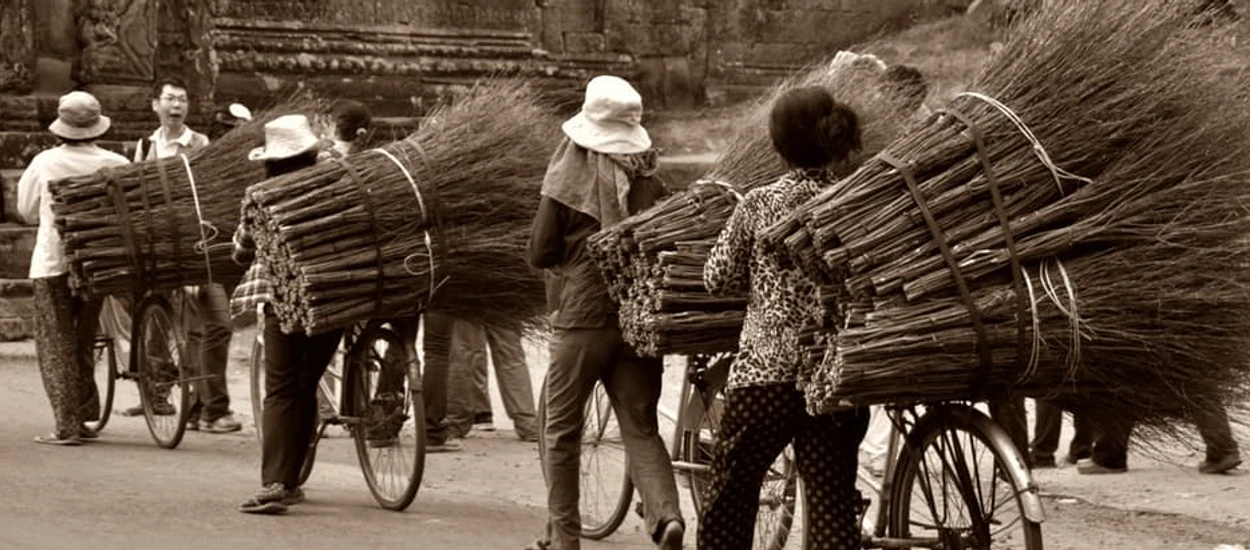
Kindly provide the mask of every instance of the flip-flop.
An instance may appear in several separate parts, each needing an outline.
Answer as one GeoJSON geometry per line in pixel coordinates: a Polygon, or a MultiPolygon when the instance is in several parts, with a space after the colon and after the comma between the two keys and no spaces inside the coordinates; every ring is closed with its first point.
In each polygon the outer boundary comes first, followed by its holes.
{"type": "Polygon", "coordinates": [[[35,436],[33,441],[38,444],[64,446],[78,446],[82,445],[82,441],[78,436],[74,436],[66,438],[61,438],[54,434],[35,436]]]}
{"type": "Polygon", "coordinates": [[[279,500],[271,501],[261,502],[253,498],[239,505],[238,510],[243,513],[266,515],[273,515],[282,514],[288,511],[288,506],[279,500]]]}

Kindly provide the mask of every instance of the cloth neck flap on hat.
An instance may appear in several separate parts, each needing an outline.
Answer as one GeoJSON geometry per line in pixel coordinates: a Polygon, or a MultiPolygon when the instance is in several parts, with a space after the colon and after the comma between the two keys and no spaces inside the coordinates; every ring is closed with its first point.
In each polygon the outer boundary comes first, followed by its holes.
{"type": "Polygon", "coordinates": [[[634,178],[654,175],[657,168],[657,155],[654,149],[634,154],[602,154],[583,148],[565,138],[556,149],[545,175],[541,193],[573,209],[593,217],[605,228],[629,216],[628,199],[631,183],[634,178]]]}

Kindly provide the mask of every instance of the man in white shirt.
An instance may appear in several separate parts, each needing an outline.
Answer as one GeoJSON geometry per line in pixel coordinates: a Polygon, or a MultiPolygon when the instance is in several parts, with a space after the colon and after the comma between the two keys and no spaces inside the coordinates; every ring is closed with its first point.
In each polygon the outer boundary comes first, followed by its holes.
{"type": "Polygon", "coordinates": [[[22,174],[18,184],[18,214],[28,223],[39,224],[29,272],[34,294],[33,324],[40,371],[53,410],[56,426],[54,433],[35,437],[36,443],[56,445],[80,445],[83,438],[95,438],[96,434],[84,426],[84,422],[99,419],[99,393],[94,380],[93,348],[100,302],[96,300],[83,300],[72,296],[69,285],[68,262],[52,209],[49,182],[69,177],[93,173],[99,169],[127,164],[127,158],[97,146],[95,140],[109,129],[112,120],[102,115],[99,100],[85,92],[72,92],[60,98],[57,118],[48,129],[61,140],[61,144],[38,154],[22,174]]]}
{"type": "MultiPolygon", "coordinates": [[[[200,373],[204,378],[196,384],[188,417],[188,428],[211,433],[227,433],[241,430],[241,424],[233,418],[226,379],[230,339],[232,334],[228,294],[220,283],[185,288],[187,295],[192,297],[198,311],[196,322],[188,330],[188,356],[198,358],[200,373]]],[[[174,79],[164,79],[157,82],[153,89],[155,95],[152,101],[153,111],[157,113],[161,126],[148,137],[140,140],[136,147],[135,162],[174,157],[208,145],[209,140],[206,136],[187,127],[185,122],[189,109],[189,97],[185,85],[174,79]]],[[[121,412],[129,417],[143,415],[143,406],[137,405],[121,412]]],[[[173,406],[166,405],[156,408],[173,413],[173,406]]],[[[122,308],[115,308],[114,315],[121,318],[122,308]]]]}

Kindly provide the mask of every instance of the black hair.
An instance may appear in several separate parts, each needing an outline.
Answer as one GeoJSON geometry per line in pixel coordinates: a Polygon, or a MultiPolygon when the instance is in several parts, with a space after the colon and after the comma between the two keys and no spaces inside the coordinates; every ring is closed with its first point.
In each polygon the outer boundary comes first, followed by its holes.
{"type": "Polygon", "coordinates": [[[315,165],[318,159],[318,152],[315,148],[291,157],[280,159],[265,160],[264,165],[267,177],[272,178],[288,173],[297,171],[315,165]]]}
{"type": "Polygon", "coordinates": [[[333,113],[337,137],[344,141],[352,141],[358,138],[361,130],[368,131],[371,127],[372,118],[368,107],[359,102],[350,100],[340,100],[335,106],[333,113]]]}
{"type": "Polygon", "coordinates": [[[860,129],[856,113],[848,106],[835,100],[827,90],[818,86],[791,89],[776,100],[770,113],[769,133],[776,150],[787,163],[796,168],[824,168],[835,162],[845,160],[861,147],[860,129]]]}
{"type": "Polygon", "coordinates": [[[188,88],[184,80],[175,76],[167,76],[157,79],[155,82],[152,89],[152,98],[158,98],[162,95],[164,87],[167,86],[176,87],[189,92],[188,88]]]}
{"type": "Polygon", "coordinates": [[[917,68],[907,65],[892,65],[884,72],[881,78],[882,89],[905,101],[907,105],[914,109],[919,108],[927,95],[929,86],[924,76],[917,68]]]}

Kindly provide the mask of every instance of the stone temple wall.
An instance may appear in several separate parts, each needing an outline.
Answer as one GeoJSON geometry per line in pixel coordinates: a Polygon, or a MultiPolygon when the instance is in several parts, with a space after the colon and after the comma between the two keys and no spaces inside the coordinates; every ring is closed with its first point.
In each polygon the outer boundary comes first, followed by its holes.
{"type": "Polygon", "coordinates": [[[404,132],[436,101],[486,75],[509,75],[533,78],[570,112],[578,107],[582,85],[595,74],[614,73],[632,80],[641,91],[649,111],[724,104],[751,97],[779,77],[902,22],[918,9],[961,0],[2,0],[0,8],[0,217],[0,339],[21,338],[28,328],[29,285],[25,277],[34,228],[17,224],[13,212],[15,182],[31,157],[54,142],[45,129],[56,117],[57,98],[70,89],[84,89],[97,95],[114,124],[104,145],[124,153],[155,127],[150,88],[157,79],[174,75],[187,83],[193,99],[190,125],[213,134],[213,114],[235,100],[260,109],[292,90],[307,88],[328,97],[360,99],[374,109],[380,123],[404,132]]]}
{"type": "Polygon", "coordinates": [[[215,2],[215,44],[219,72],[215,89],[219,99],[256,100],[296,81],[339,96],[362,96],[397,116],[438,97],[444,90],[484,74],[497,73],[537,77],[574,99],[578,85],[596,73],[619,73],[637,82],[649,106],[668,108],[724,103],[750,96],[777,77],[907,19],[920,0],[378,0],[368,3],[351,0],[288,1],[236,0],[215,2]]]}

